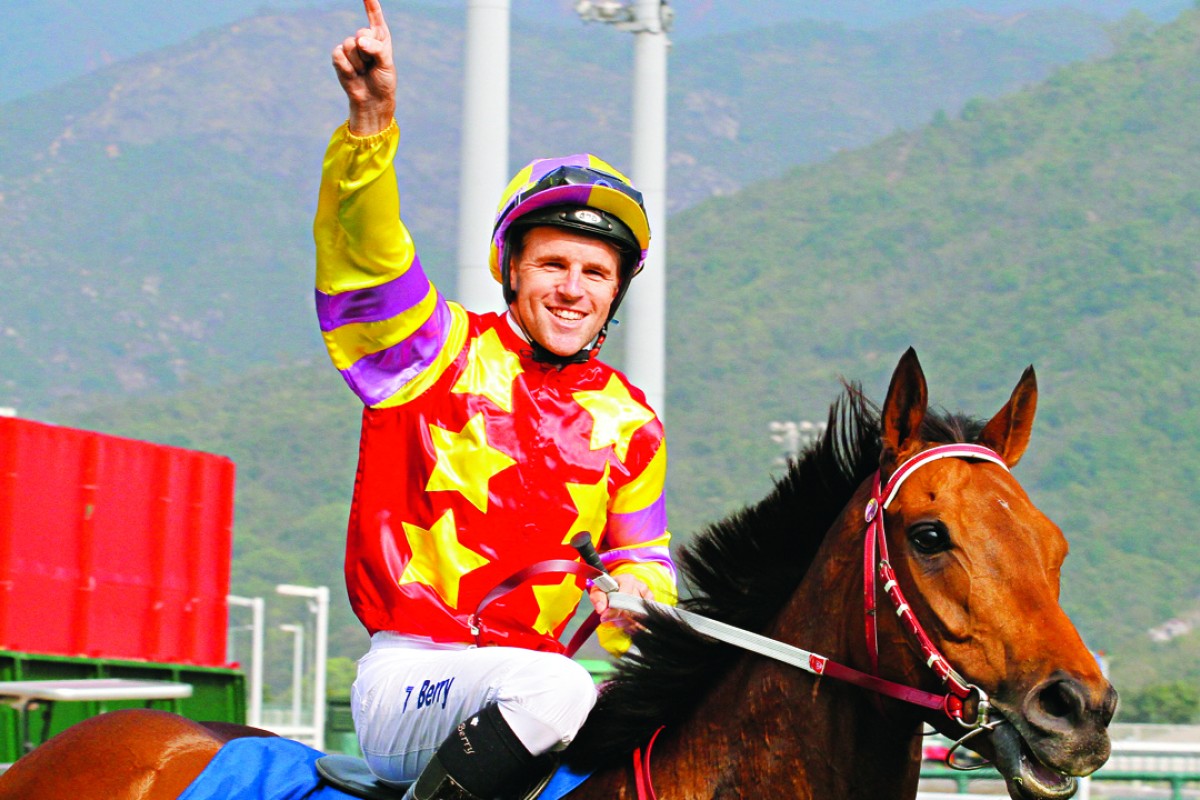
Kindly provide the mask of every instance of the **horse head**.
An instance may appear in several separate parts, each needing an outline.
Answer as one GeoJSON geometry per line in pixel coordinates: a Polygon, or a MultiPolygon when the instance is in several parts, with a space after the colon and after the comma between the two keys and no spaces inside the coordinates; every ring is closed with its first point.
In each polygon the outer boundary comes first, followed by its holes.
{"type": "Polygon", "coordinates": [[[1058,603],[1060,570],[1068,549],[1060,530],[1037,509],[1010,473],[1028,446],[1037,395],[1032,368],[1025,373],[1005,407],[987,423],[929,409],[925,377],[911,350],[898,362],[884,406],[876,408],[854,384],[832,405],[826,432],[801,453],[765,498],[709,526],[681,549],[679,561],[687,586],[683,609],[774,642],[752,653],[692,629],[684,619],[657,613],[647,617],[581,733],[563,756],[571,765],[605,769],[605,780],[581,797],[612,797],[629,788],[624,757],[657,736],[655,779],[685,800],[733,796],[880,798],[909,799],[918,791],[920,726],[925,722],[987,756],[999,767],[1014,800],[1060,800],[1075,792],[1076,778],[1098,769],[1110,753],[1107,729],[1117,697],[1058,603]]]}
{"type": "MultiPolygon", "coordinates": [[[[1107,728],[1116,707],[1116,694],[1059,604],[1060,571],[1068,549],[1061,530],[1039,510],[1004,466],[984,460],[946,458],[927,462],[904,479],[884,513],[887,545],[897,580],[922,627],[953,669],[990,701],[993,717],[968,744],[991,759],[1004,776],[1010,795],[1018,800],[1050,800],[1074,794],[1076,776],[1086,776],[1104,764],[1111,750],[1107,728]]],[[[925,377],[914,352],[909,350],[897,366],[882,410],[880,472],[884,482],[912,458],[934,445],[924,431],[928,405],[925,377]]],[[[984,425],[975,443],[992,451],[1008,468],[1017,465],[1029,442],[1038,395],[1033,367],[1026,370],[1005,406],[984,425]]],[[[922,653],[914,652],[913,638],[896,617],[880,615],[881,647],[907,648],[913,655],[894,677],[931,684],[922,653]]],[[[966,732],[944,715],[930,714],[927,721],[955,740],[966,732]]]]}

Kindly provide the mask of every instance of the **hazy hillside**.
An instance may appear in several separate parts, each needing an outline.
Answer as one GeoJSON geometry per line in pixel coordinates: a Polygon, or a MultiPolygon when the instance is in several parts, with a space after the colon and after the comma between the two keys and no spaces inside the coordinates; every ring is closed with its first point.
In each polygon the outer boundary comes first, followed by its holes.
{"type": "MultiPolygon", "coordinates": [[[[74,0],[69,4],[48,0],[24,0],[0,5],[0,103],[37,92],[115,62],[191,38],[205,30],[231,24],[253,14],[311,8],[351,11],[361,7],[359,0],[268,0],[250,5],[232,0],[177,0],[169,4],[135,0],[74,0]]],[[[751,3],[722,0],[676,0],[671,4],[677,15],[672,38],[683,40],[809,19],[841,23],[856,28],[879,27],[926,13],[964,7],[986,14],[1010,14],[1053,9],[1069,4],[1056,0],[897,0],[843,0],[835,4],[819,0],[757,0],[751,3]]],[[[1077,0],[1073,6],[1110,19],[1135,8],[1157,19],[1169,19],[1186,6],[1188,0],[1077,0]]],[[[517,18],[565,28],[581,26],[572,0],[511,0],[512,13],[517,18]]],[[[424,0],[418,3],[385,0],[386,12],[407,12],[421,6],[442,7],[463,15],[467,0],[424,0]]]]}
{"type": "MultiPolygon", "coordinates": [[[[1145,631],[1171,617],[1195,619],[1200,593],[1200,542],[1191,523],[1200,509],[1200,374],[1200,267],[1200,152],[1193,132],[1200,105],[1200,12],[1191,12],[1152,36],[1138,36],[1109,61],[1065,69],[1045,84],[1004,101],[970,103],[960,118],[939,117],[932,125],[698,206],[673,218],[670,286],[668,412],[672,458],[669,509],[679,538],[765,492],[776,448],[766,430],[770,419],[822,419],[842,376],[861,381],[877,399],[902,349],[915,344],[927,369],[933,403],[987,417],[1000,407],[1026,364],[1036,364],[1042,393],[1031,451],[1016,472],[1038,503],[1063,527],[1073,547],[1064,578],[1064,600],[1092,646],[1110,651],[1118,682],[1130,686],[1168,677],[1200,678],[1200,635],[1152,644],[1145,631]]],[[[240,464],[235,578],[253,586],[296,576],[338,584],[342,529],[352,476],[357,414],[335,373],[320,360],[256,374],[225,386],[146,403],[126,403],[69,417],[78,424],[228,453],[240,464]]],[[[341,630],[338,641],[351,648],[361,640],[352,623],[341,630]]]]}
{"type": "MultiPolygon", "coordinates": [[[[1112,32],[1099,27],[1095,17],[1080,12],[1060,10],[1002,19],[968,11],[952,11],[895,24],[880,31],[854,31],[837,24],[808,22],[780,24],[746,33],[679,43],[672,50],[671,170],[669,187],[674,211],[710,195],[732,192],[751,180],[779,175],[786,167],[824,159],[841,150],[857,148],[896,131],[925,124],[936,110],[955,114],[970,98],[995,96],[1038,82],[1051,73],[1053,66],[1107,53],[1112,32]]],[[[1136,16],[1127,24],[1138,27],[1136,16]]]]}
{"type": "MultiPolygon", "coordinates": [[[[144,394],[229,377],[254,364],[285,362],[320,349],[311,321],[309,229],[323,143],[346,111],[327,62],[332,41],[362,24],[359,10],[267,14],[207,32],[185,43],[113,65],[59,88],[0,107],[0,277],[10,290],[0,294],[0,404],[30,409],[68,397],[104,393],[144,394]]],[[[867,34],[826,23],[799,23],[745,36],[680,43],[672,54],[670,195],[679,207],[919,123],[941,109],[953,113],[971,97],[1009,92],[1050,72],[1056,64],[1107,49],[1107,39],[1094,19],[1063,11],[1004,20],[946,15],[867,34]]],[[[596,28],[549,29],[518,26],[514,55],[513,164],[547,153],[596,150],[618,164],[628,163],[628,79],[632,37],[596,28]]],[[[401,71],[400,112],[405,132],[401,166],[406,215],[436,279],[449,288],[456,205],[461,42],[461,14],[424,8],[390,15],[401,71]]]]}

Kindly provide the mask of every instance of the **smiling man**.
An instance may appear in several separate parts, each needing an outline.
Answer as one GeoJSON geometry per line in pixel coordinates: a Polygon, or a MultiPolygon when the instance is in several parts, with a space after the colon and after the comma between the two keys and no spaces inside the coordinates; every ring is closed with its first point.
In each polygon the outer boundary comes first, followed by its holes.
{"type": "MultiPolygon", "coordinates": [[[[316,301],[321,330],[333,363],[365,405],[345,561],[348,599],[372,638],[353,689],[353,711],[362,751],[377,776],[420,798],[491,798],[505,795],[539,769],[542,755],[562,748],[574,737],[596,699],[587,671],[564,655],[558,639],[587,588],[575,575],[555,573],[508,580],[532,564],[552,559],[578,559],[568,543],[578,532],[588,532],[624,592],[673,603],[676,589],[663,496],[667,457],[661,423],[639,390],[597,358],[609,323],[632,279],[643,266],[650,236],[641,196],[620,172],[591,154],[536,160],[518,173],[502,195],[491,241],[490,266],[509,308],[503,313],[475,314],[444,298],[428,281],[403,222],[393,164],[399,140],[391,40],[378,0],[364,0],[369,24],[335,48],[332,63],[349,101],[349,120],[334,133],[326,155],[314,230],[317,252],[316,301]],[[481,603],[500,587],[509,588],[478,613],[481,603]]],[[[592,589],[587,596],[606,621],[600,628],[601,643],[618,654],[628,643],[602,592],[592,589]]]]}
{"type": "MultiPolygon", "coordinates": [[[[589,235],[569,233],[548,224],[528,229],[523,236],[523,243],[510,258],[510,266],[515,260],[515,269],[511,268],[510,286],[517,293],[510,307],[527,337],[558,357],[565,357],[581,351],[596,340],[608,316],[620,284],[621,253],[613,244],[589,235]]],[[[602,217],[589,210],[574,210],[576,216],[587,215],[598,222],[602,217]]]]}

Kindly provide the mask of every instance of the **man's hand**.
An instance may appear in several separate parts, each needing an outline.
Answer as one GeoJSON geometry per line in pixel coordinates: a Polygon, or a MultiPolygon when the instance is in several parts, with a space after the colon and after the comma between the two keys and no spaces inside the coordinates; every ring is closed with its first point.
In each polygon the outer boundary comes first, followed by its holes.
{"type": "MultiPolygon", "coordinates": [[[[609,608],[607,593],[596,587],[592,587],[589,591],[589,597],[596,611],[604,622],[617,622],[622,628],[631,629],[636,626],[636,622],[628,613],[609,608]]],[[[654,600],[654,594],[645,583],[632,575],[625,574],[613,575],[621,593],[636,596],[646,600],[654,600]]]]}
{"type": "Polygon", "coordinates": [[[352,133],[363,136],[379,132],[390,126],[395,110],[396,75],[390,34],[379,0],[364,0],[364,6],[370,27],[361,29],[353,36],[347,38],[332,51],[332,63],[349,101],[349,126],[352,133]]]}

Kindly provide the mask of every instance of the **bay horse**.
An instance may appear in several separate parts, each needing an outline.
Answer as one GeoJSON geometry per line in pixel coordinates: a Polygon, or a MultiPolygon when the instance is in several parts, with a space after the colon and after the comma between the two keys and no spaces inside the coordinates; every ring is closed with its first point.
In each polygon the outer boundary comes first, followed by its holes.
{"type": "MultiPolygon", "coordinates": [[[[691,590],[685,609],[815,654],[809,671],[745,652],[697,631],[678,616],[652,611],[563,761],[575,770],[593,772],[567,799],[660,797],[678,800],[755,797],[890,799],[916,796],[923,724],[967,745],[995,763],[1013,800],[1059,800],[1073,795],[1077,780],[1105,763],[1111,748],[1107,731],[1118,698],[1058,602],[1060,570],[1068,549],[1061,531],[1037,509],[1010,473],[1029,443],[1038,392],[1033,368],[1027,369],[1003,408],[986,423],[928,409],[926,380],[912,349],[899,360],[881,412],[852,384],[832,407],[826,433],[796,459],[766,498],[702,532],[681,554],[680,565],[691,590]],[[632,767],[628,756],[637,749],[642,769],[632,767]],[[897,613],[876,613],[891,599],[897,613]]],[[[236,731],[215,732],[163,712],[123,711],[86,721],[55,737],[0,776],[0,800],[162,800],[176,797],[236,731]]]]}

